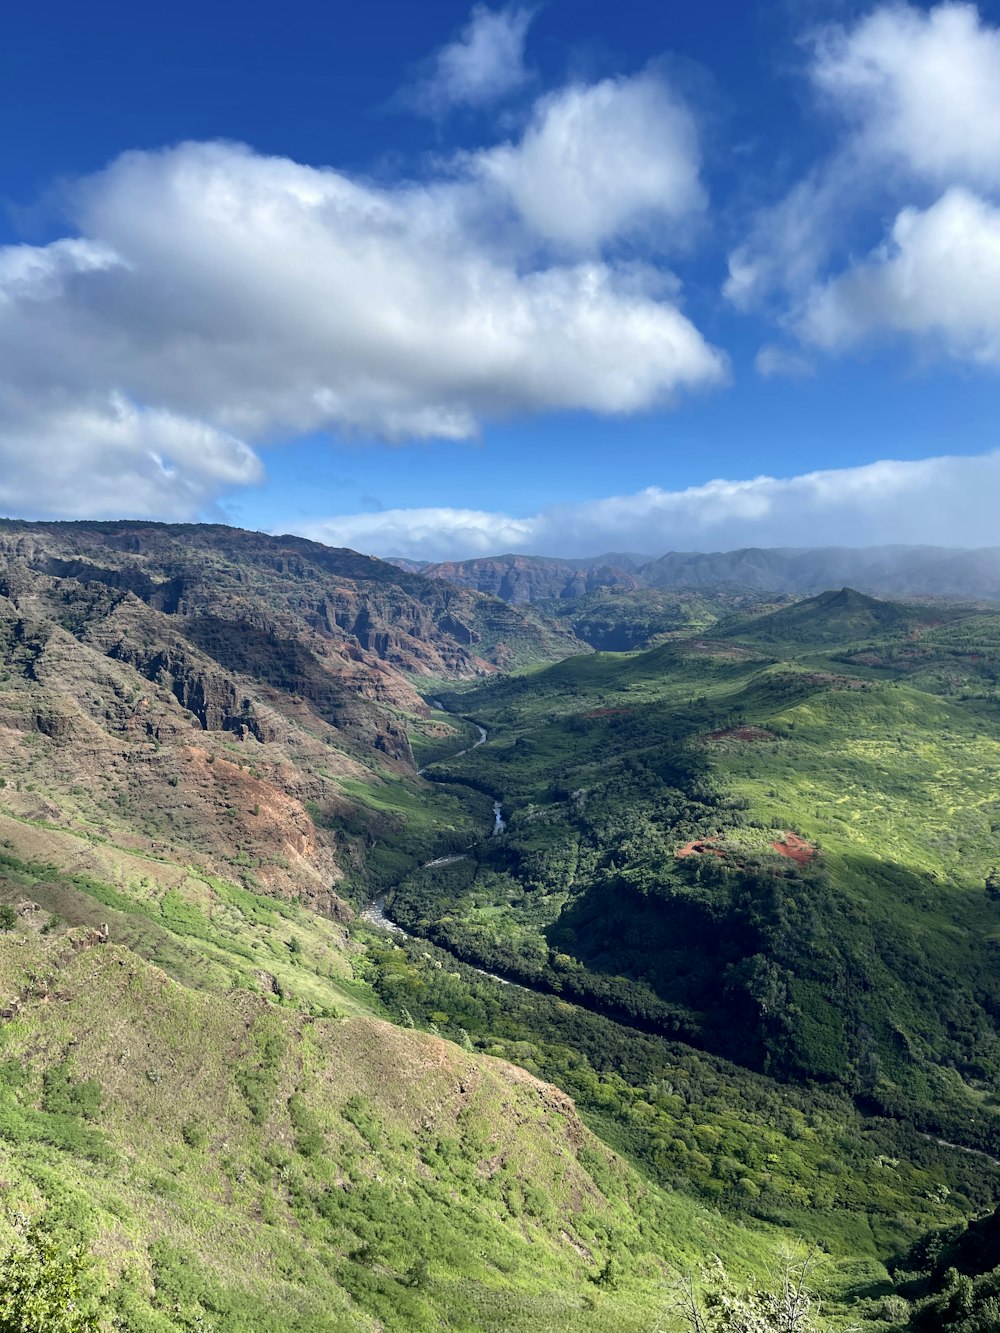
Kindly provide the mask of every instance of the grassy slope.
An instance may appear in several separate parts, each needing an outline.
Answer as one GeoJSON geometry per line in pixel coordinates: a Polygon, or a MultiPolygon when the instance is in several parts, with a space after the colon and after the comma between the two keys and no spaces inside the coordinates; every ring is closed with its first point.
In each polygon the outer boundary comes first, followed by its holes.
{"type": "Polygon", "coordinates": [[[8,1210],[41,1208],[67,1233],[82,1234],[104,1270],[100,1309],[138,1331],[197,1328],[202,1317],[218,1330],[417,1328],[571,1329],[647,1328],[662,1308],[668,1266],[697,1259],[710,1238],[739,1269],[760,1269],[775,1244],[681,1195],[666,1195],[608,1152],[581,1124],[565,1094],[477,1051],[378,1021],[386,1009],[366,979],[373,965],[337,924],[200,874],[47,830],[5,821],[5,849],[0,894],[22,911],[16,929],[0,938],[0,996],[21,997],[21,1009],[0,1028],[0,1143],[8,1210]],[[101,1109],[83,1097],[59,1110],[52,1087],[74,1090],[95,1080],[101,1109]],[[107,922],[114,943],[93,943],[95,924],[107,922]],[[29,852],[66,867],[64,872],[22,859],[29,852]]]}

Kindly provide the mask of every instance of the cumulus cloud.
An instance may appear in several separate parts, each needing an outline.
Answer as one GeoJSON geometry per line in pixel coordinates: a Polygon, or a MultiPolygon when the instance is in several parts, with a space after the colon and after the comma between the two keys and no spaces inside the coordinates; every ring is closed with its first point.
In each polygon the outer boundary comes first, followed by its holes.
{"type": "Polygon", "coordinates": [[[855,468],[818,471],[786,479],[764,476],[742,481],[718,480],[676,492],[653,486],[635,494],[546,509],[531,516],[443,508],[387,511],[316,520],[297,527],[302,535],[334,545],[348,545],[370,553],[433,560],[455,559],[512,552],[586,557],[608,549],[649,551],[737,549],[746,546],[797,546],[894,544],[991,545],[996,543],[996,510],[1000,495],[1000,451],[974,457],[939,457],[918,461],[887,460],[855,468]]]}
{"type": "Polygon", "coordinates": [[[116,394],[65,404],[57,401],[25,411],[8,393],[0,403],[0,512],[64,518],[141,517],[153,514],[168,520],[183,520],[212,506],[221,489],[252,484],[263,477],[259,460],[242,441],[200,422],[157,408],[143,410],[116,394]]]}
{"type": "Polygon", "coordinates": [[[835,153],[756,218],[744,243],[731,255],[726,294],[739,308],[751,308],[777,292],[783,300],[782,322],[815,344],[836,351],[879,331],[905,335],[975,363],[995,365],[1000,341],[1000,308],[996,304],[996,196],[1000,189],[1000,119],[996,114],[996,90],[1000,85],[1000,30],[984,22],[973,4],[944,3],[925,11],[905,4],[882,5],[852,25],[826,27],[813,41],[810,73],[817,95],[841,122],[844,131],[835,153]],[[857,249],[857,218],[875,208],[896,218],[888,233],[861,263],[837,252],[857,249]]]}
{"type": "Polygon", "coordinates": [[[878,8],[850,29],[835,27],[823,31],[817,43],[813,75],[816,85],[854,129],[858,148],[868,159],[897,166],[941,185],[956,182],[991,186],[1000,183],[1000,119],[996,114],[996,91],[1000,84],[1000,33],[982,22],[975,5],[947,3],[926,11],[901,4],[878,8]]]}
{"type": "MultiPolygon", "coordinates": [[[[533,220],[517,213],[515,227],[494,223],[498,185],[476,162],[427,183],[385,187],[227,143],[190,143],[162,152],[129,152],[70,192],[69,208],[76,235],[42,246],[0,247],[0,458],[8,496],[24,495],[29,512],[139,512],[174,517],[195,516],[214,495],[261,476],[253,446],[323,429],[389,438],[472,438],[484,419],[554,410],[627,413],[667,403],[680,391],[720,383],[727,363],[681,311],[669,275],[592,255],[540,260],[533,220]],[[46,440],[62,461],[49,480],[34,462],[28,441],[46,440]],[[118,468],[103,469],[94,453],[103,431],[118,468]]],[[[646,205],[630,183],[628,204],[590,229],[618,228],[646,205]]]]}
{"type": "Polygon", "coordinates": [[[867,260],[812,292],[800,325],[803,335],[818,345],[837,349],[884,330],[934,340],[949,356],[1000,368],[1000,210],[957,186],[928,209],[903,209],[895,220],[890,239],[867,260]]]}
{"type": "Polygon", "coordinates": [[[540,101],[522,141],[481,154],[477,161],[478,169],[507,190],[521,216],[539,235],[556,244],[582,251],[598,247],[619,235],[665,223],[674,224],[704,208],[707,199],[699,177],[700,159],[697,131],[692,114],[661,79],[650,73],[627,79],[608,79],[592,86],[572,86],[540,101]]]}
{"type": "Polygon", "coordinates": [[[436,117],[455,106],[482,107],[496,102],[521,88],[529,80],[524,61],[525,38],[534,14],[530,8],[510,6],[495,11],[482,4],[474,6],[467,24],[457,39],[441,48],[432,60],[429,74],[406,92],[403,99],[408,105],[436,117]]]}

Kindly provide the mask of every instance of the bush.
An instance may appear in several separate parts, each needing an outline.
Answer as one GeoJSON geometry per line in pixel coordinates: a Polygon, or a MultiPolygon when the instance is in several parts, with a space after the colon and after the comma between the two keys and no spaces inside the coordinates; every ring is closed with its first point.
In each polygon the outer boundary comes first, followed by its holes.
{"type": "Polygon", "coordinates": [[[37,1221],[24,1231],[0,1267],[0,1333],[97,1333],[99,1322],[93,1307],[95,1288],[92,1260],[81,1246],[63,1241],[37,1221]]]}

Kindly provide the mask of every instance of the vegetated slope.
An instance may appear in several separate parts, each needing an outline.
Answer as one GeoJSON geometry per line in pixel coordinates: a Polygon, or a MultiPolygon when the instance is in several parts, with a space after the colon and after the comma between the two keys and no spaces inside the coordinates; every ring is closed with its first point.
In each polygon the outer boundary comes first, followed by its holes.
{"type": "MultiPolygon", "coordinates": [[[[103,1328],[260,1330],[372,1328],[648,1328],[663,1308],[666,1264],[700,1258],[691,1236],[711,1233],[745,1271],[762,1265],[774,1243],[731,1226],[688,1196],[667,1196],[589,1135],[564,1094],[488,1057],[496,1039],[484,1030],[473,1040],[442,1011],[384,1009],[385,965],[367,950],[349,907],[420,863],[473,841],[488,823],[491,803],[475,793],[422,783],[409,748],[461,743],[465,727],[427,709],[385,643],[314,627],[318,596],[335,596],[314,571],[325,558],[310,549],[304,576],[285,542],[186,528],[171,536],[142,525],[87,526],[73,561],[45,527],[11,525],[0,593],[0,1139],[6,1186],[0,1233],[16,1249],[20,1215],[41,1216],[57,1252],[80,1242],[103,1270],[93,1278],[103,1328]],[[446,1030],[453,1042],[409,1030],[414,1022],[446,1030]]],[[[395,576],[347,554],[360,573],[342,595],[402,598],[439,596],[453,613],[455,590],[414,580],[401,594],[395,576]]],[[[430,650],[456,675],[487,669],[438,621],[430,650]]],[[[527,625],[499,603],[488,611],[527,625]]]]}
{"type": "Polygon", "coordinates": [[[88,869],[74,868],[73,835],[7,820],[0,855],[0,897],[16,909],[16,927],[0,937],[0,1141],[9,1221],[40,1211],[62,1247],[77,1239],[101,1262],[99,1309],[133,1329],[188,1329],[207,1322],[220,1333],[294,1329],[386,1328],[647,1329],[663,1315],[670,1280],[714,1253],[736,1272],[766,1272],[789,1233],[821,1238],[835,1258],[824,1280],[832,1291],[885,1276],[877,1260],[906,1244],[918,1230],[955,1221],[990,1198],[998,1174],[971,1156],[946,1152],[885,1122],[864,1123],[845,1100],[829,1093],[797,1092],[565,1003],[499,984],[426,945],[345,928],[299,907],[103,844],[79,848],[88,869]],[[580,1098],[594,1127],[645,1168],[643,1179],[584,1130],[566,1094],[580,1098]],[[383,1015],[431,1029],[431,1036],[373,1021],[383,1015]],[[543,1078],[541,1083],[485,1056],[512,1058],[543,1078]]]}
{"type": "MultiPolygon", "coordinates": [[[[0,989],[7,1005],[0,1077],[0,1150],[5,1178],[2,1238],[10,1244],[19,1214],[41,1214],[55,1251],[81,1242],[99,1264],[84,1283],[78,1304],[97,1309],[101,1329],[178,1330],[210,1327],[222,1333],[399,1329],[644,1329],[661,1306],[665,1264],[686,1251],[684,1236],[709,1221],[695,1204],[669,1200],[613,1156],[583,1127],[566,1095],[518,1069],[446,1041],[366,1016],[319,1016],[288,987],[278,996],[183,985],[91,929],[55,927],[23,898],[17,926],[0,938],[0,989]],[[588,1280],[614,1268],[628,1279],[618,1291],[588,1280]]],[[[276,921],[292,973],[308,983],[319,923],[303,915],[276,921]]],[[[234,909],[233,932],[264,953],[268,905],[242,900],[234,909]]],[[[31,873],[15,872],[30,895],[31,873]]]]}
{"type": "Polygon", "coordinates": [[[761,594],[724,588],[697,591],[648,589],[626,590],[604,588],[585,596],[537,602],[538,609],[566,624],[577,638],[598,651],[625,652],[654,646],[669,639],[705,633],[718,623],[734,616],[763,612],[792,599],[777,593],[765,598],[761,594]]]}
{"type": "Polygon", "coordinates": [[[898,623],[896,610],[838,594],[816,600],[806,656],[777,660],[742,640],[676,644],[625,660],[598,655],[461,697],[461,706],[482,720],[496,738],[470,756],[434,771],[476,782],[505,801],[506,837],[457,869],[415,873],[398,890],[392,907],[399,919],[453,948],[651,1030],[669,1033],[787,1078],[822,1079],[847,1090],[863,1105],[974,1146],[1000,1146],[1000,1119],[987,1095],[1000,1075],[994,950],[1000,919],[983,886],[998,857],[996,793],[1000,766],[995,690],[983,683],[978,697],[946,698],[817,656],[819,643],[853,654],[839,633],[898,623]]]}
{"type": "MultiPolygon", "coordinates": [[[[891,881],[853,935],[826,906],[858,890],[814,880],[832,852],[800,870],[769,843],[808,829],[800,811],[778,830],[752,828],[740,793],[718,789],[730,761],[732,785],[780,784],[792,806],[855,720],[837,701],[880,698],[882,668],[842,667],[827,659],[780,663],[754,645],[701,639],[627,660],[594,654],[460,700],[491,726],[491,740],[463,759],[438,761],[433,785],[415,776],[411,739],[423,761],[462,745],[471,728],[427,707],[381,649],[300,624],[315,601],[312,571],[300,582],[281,538],[241,563],[209,545],[196,605],[115,585],[132,556],[103,553],[100,579],[39,569],[34,525],[4,569],[0,698],[0,895],[17,915],[0,944],[1,997],[0,1140],[10,1208],[43,1213],[62,1238],[78,1235],[106,1267],[103,1311],[135,1329],[435,1328],[650,1328],[663,1313],[665,1265],[695,1265],[713,1250],[742,1272],[765,1270],[781,1233],[821,1238],[833,1252],[832,1287],[876,1281],[919,1232],[965,1218],[995,1195],[997,1171],[987,1160],[934,1145],[919,1134],[964,1116],[953,1136],[991,1141],[989,981],[966,937],[965,896],[985,937],[991,917],[980,888],[954,896],[922,878],[904,924],[928,951],[911,1011],[874,1036],[879,1064],[856,1059],[848,1031],[848,1072],[826,1069],[825,989],[840,985],[845,940],[898,940],[894,902],[914,886],[891,881]],[[719,935],[715,957],[697,928],[680,956],[691,986],[670,994],[655,969],[664,904],[719,935]],[[366,929],[347,906],[395,885],[397,914],[456,953],[366,929]],[[745,927],[773,971],[725,972],[745,927]],[[674,835],[721,838],[723,856],[674,858],[674,835]],[[462,965],[455,954],[532,981],[538,992],[512,988],[462,965]],[[743,772],[733,757],[781,747],[781,770],[743,772]],[[488,839],[494,791],[510,804],[507,838],[488,839]],[[590,1138],[557,1088],[577,1099],[587,1121],[622,1157],[590,1138]],[[948,1009],[931,1014],[941,975],[957,979],[948,1009]],[[783,1087],[763,1066],[785,1077],[820,1076],[823,1087],[783,1087]],[[718,1039],[728,1015],[747,1044],[737,1051],[718,1039]],[[755,1071],[697,1051],[698,1043],[758,1064],[755,1071]],[[812,702],[830,696],[834,710],[808,730],[812,702]],[[488,1061],[514,1060],[545,1086],[488,1061]],[[713,978],[737,1004],[712,1006],[713,978]],[[815,946],[815,977],[800,961],[815,946]]],[[[898,689],[904,707],[876,720],[902,728],[930,701],[939,748],[921,755],[915,786],[930,772],[957,792],[932,868],[979,871],[982,811],[966,794],[995,782],[988,691],[961,703],[898,689]]],[[[894,1008],[898,958],[865,974],[849,959],[844,1021],[894,1008]],[[889,998],[878,1011],[865,998],[881,986],[889,998]]],[[[883,755],[861,751],[844,772],[901,803],[912,795],[883,782],[883,755]]],[[[920,845],[920,833],[891,818],[893,857],[920,845]]],[[[856,791],[861,840],[868,792],[856,791]]],[[[164,581],[168,550],[146,577],[164,581]]],[[[823,785],[804,799],[832,807],[823,785]]]]}
{"type": "Polygon", "coordinates": [[[894,1273],[898,1294],[889,1298],[894,1304],[893,1314],[910,1313],[903,1297],[915,1304],[909,1326],[916,1333],[992,1333],[1000,1324],[1000,1214],[998,1210],[970,1223],[931,1233],[909,1253],[894,1273]]]}
{"type": "Polygon", "coordinates": [[[779,645],[801,650],[809,647],[824,648],[856,643],[872,637],[904,631],[911,636],[962,613],[955,611],[943,612],[922,607],[905,607],[899,604],[876,599],[852,588],[845,587],[838,590],[831,590],[764,615],[728,621],[715,629],[713,636],[762,645],[779,645]]]}

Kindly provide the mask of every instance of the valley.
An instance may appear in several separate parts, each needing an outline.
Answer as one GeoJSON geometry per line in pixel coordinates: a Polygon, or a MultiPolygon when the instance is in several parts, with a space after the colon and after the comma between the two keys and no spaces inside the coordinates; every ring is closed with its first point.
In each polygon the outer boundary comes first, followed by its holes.
{"type": "MultiPolygon", "coordinates": [[[[823,1326],[893,1331],[961,1325],[940,1256],[956,1246],[973,1311],[990,1298],[992,1265],[965,1235],[989,1234],[1000,1181],[999,1009],[1000,619],[991,605],[885,602],[845,587],[810,597],[721,589],[671,600],[672,627],[647,650],[598,652],[572,629],[579,609],[517,604],[310,543],[213,527],[0,524],[0,1149],[5,1262],[26,1265],[44,1241],[94,1330],[681,1329],[676,1284],[719,1258],[736,1286],[766,1281],[790,1246],[819,1246],[823,1326]]],[[[647,616],[649,590],[621,588],[615,604],[647,616]]]]}

